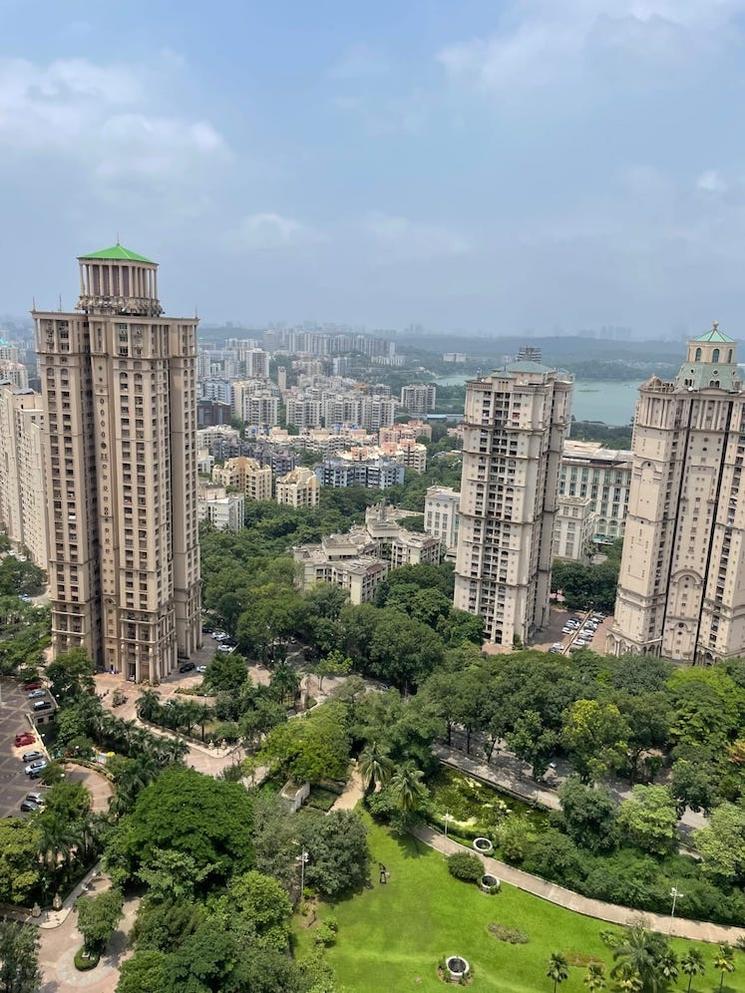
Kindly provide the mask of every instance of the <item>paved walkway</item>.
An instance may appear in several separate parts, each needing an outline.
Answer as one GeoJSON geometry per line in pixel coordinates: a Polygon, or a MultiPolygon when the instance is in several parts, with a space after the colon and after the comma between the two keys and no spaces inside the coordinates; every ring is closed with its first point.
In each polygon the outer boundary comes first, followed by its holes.
{"type": "Polygon", "coordinates": [[[339,796],[330,809],[330,811],[345,810],[353,810],[362,799],[364,795],[364,790],[360,773],[356,761],[344,790],[339,796]]]}
{"type": "MultiPolygon", "coordinates": [[[[502,881],[566,909],[606,922],[623,925],[643,915],[651,930],[686,939],[716,943],[727,942],[734,945],[739,939],[745,938],[745,929],[645,912],[589,898],[516,868],[494,858],[481,856],[486,871],[495,875],[502,881]]],[[[415,828],[413,834],[421,841],[445,855],[466,851],[477,854],[426,825],[415,828]]]]}

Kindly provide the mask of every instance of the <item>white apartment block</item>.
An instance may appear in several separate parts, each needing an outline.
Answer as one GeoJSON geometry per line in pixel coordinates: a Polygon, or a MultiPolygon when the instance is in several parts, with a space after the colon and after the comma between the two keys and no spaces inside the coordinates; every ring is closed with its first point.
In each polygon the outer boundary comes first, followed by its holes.
{"type": "Polygon", "coordinates": [[[614,653],[651,653],[680,662],[703,663],[745,655],[745,487],[742,480],[745,461],[745,391],[737,363],[735,341],[717,327],[689,343],[686,360],[672,383],[653,377],[640,387],[633,434],[633,471],[614,622],[607,646],[614,653]]]}
{"type": "Polygon", "coordinates": [[[360,401],[359,425],[366,430],[376,432],[383,428],[391,426],[395,421],[397,406],[396,400],[383,396],[364,396],[360,401]]]}
{"type": "Polygon", "coordinates": [[[137,681],[158,682],[177,667],[179,658],[189,658],[202,643],[197,501],[196,384],[196,318],[164,317],[157,295],[157,264],[118,245],[80,257],[80,296],[74,313],[35,311],[37,353],[45,407],[45,470],[48,502],[49,594],[52,616],[52,645],[55,655],[77,646],[86,650],[97,665],[137,681]]]}
{"type": "Polygon", "coordinates": [[[212,471],[213,482],[240,491],[246,499],[253,501],[268,501],[272,499],[273,483],[272,469],[268,466],[262,466],[256,459],[245,456],[238,456],[225,461],[224,466],[215,466],[212,471]]]}
{"type": "Polygon", "coordinates": [[[460,493],[449,487],[433,486],[427,489],[425,498],[424,527],[426,533],[441,541],[444,548],[450,553],[454,553],[457,546],[457,541],[459,526],[459,513],[460,493]]]}
{"type": "Polygon", "coordinates": [[[401,404],[409,413],[424,416],[436,408],[436,384],[429,384],[412,384],[402,387],[400,397],[401,404]]]}
{"type": "Polygon", "coordinates": [[[303,508],[315,508],[320,502],[320,484],[315,474],[311,469],[304,467],[297,467],[285,476],[277,479],[276,488],[276,502],[296,509],[303,508]]]}
{"type": "Polygon", "coordinates": [[[256,428],[264,431],[279,424],[279,397],[268,391],[264,391],[244,395],[241,418],[249,428],[256,428]]]}
{"type": "Polygon", "coordinates": [[[559,495],[553,537],[553,557],[587,563],[592,555],[596,526],[596,516],[593,509],[593,502],[589,496],[565,496],[559,495]]]}
{"type": "Polygon", "coordinates": [[[11,383],[16,387],[20,389],[27,389],[29,385],[28,372],[27,368],[23,363],[6,360],[0,360],[0,382],[6,381],[11,383]]]}
{"type": "Polygon", "coordinates": [[[292,425],[302,430],[322,428],[322,402],[320,398],[287,396],[286,401],[286,422],[288,426],[292,425]]]}
{"type": "Polygon", "coordinates": [[[20,360],[20,350],[18,346],[10,343],[4,338],[0,336],[0,361],[19,362],[20,360]]]}
{"type": "Polygon", "coordinates": [[[208,378],[199,380],[199,395],[200,399],[207,399],[217,401],[223,403],[230,404],[232,400],[232,384],[228,379],[220,378],[208,378]]]}
{"type": "Polygon", "coordinates": [[[246,377],[250,378],[265,379],[269,379],[270,361],[269,353],[259,348],[240,348],[238,351],[239,360],[243,365],[246,377]]]}
{"type": "Polygon", "coordinates": [[[13,545],[18,550],[27,549],[33,562],[45,571],[48,566],[46,522],[47,517],[45,480],[43,458],[44,417],[42,396],[28,389],[20,389],[8,383],[0,383],[0,522],[13,545]]]}
{"type": "Polygon", "coordinates": [[[605,448],[599,443],[567,439],[564,444],[561,467],[559,490],[560,496],[573,497],[590,497],[595,518],[595,541],[600,544],[612,542],[624,534],[631,482],[633,455],[631,451],[605,448]]]}
{"type": "Polygon", "coordinates": [[[569,423],[572,380],[557,371],[531,361],[515,363],[482,379],[468,381],[463,426],[463,458],[454,606],[483,617],[486,639],[510,648],[518,639],[526,644],[535,630],[546,625],[549,609],[551,554],[562,446],[569,423]]]}
{"type": "Polygon", "coordinates": [[[228,530],[237,531],[244,528],[245,500],[243,493],[227,493],[223,486],[200,486],[198,493],[197,508],[198,517],[200,521],[207,520],[218,530],[228,530]]]}

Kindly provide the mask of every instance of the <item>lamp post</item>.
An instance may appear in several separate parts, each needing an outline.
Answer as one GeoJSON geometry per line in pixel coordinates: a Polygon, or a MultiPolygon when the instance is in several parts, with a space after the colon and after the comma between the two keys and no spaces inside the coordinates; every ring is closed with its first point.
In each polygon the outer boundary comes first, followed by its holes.
{"type": "Polygon", "coordinates": [[[302,901],[304,890],[304,880],[305,866],[309,860],[309,853],[305,850],[303,850],[300,855],[296,857],[296,862],[299,863],[301,871],[301,892],[300,896],[302,901]]]}
{"type": "Polygon", "coordinates": [[[445,828],[445,837],[447,838],[448,834],[448,830],[449,822],[455,818],[448,812],[446,812],[444,816],[445,828]]]}
{"type": "Polygon", "coordinates": [[[669,892],[672,899],[671,917],[669,933],[673,932],[672,931],[677,900],[684,898],[684,894],[679,891],[674,885],[669,892]]]}

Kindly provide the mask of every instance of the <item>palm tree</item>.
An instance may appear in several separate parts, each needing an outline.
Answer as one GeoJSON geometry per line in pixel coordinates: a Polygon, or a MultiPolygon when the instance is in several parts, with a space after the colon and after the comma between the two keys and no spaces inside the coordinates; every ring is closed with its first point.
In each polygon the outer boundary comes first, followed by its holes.
{"type": "Polygon", "coordinates": [[[668,983],[676,983],[679,975],[678,960],[676,954],[671,950],[667,950],[662,957],[660,961],[660,972],[664,980],[668,983]]]}
{"type": "Polygon", "coordinates": [[[693,976],[702,975],[705,970],[705,960],[701,951],[692,946],[681,960],[680,965],[682,970],[688,977],[688,984],[687,991],[690,992],[693,976]]]}
{"type": "Polygon", "coordinates": [[[197,703],[198,715],[195,721],[200,727],[202,743],[204,742],[205,734],[205,725],[212,716],[212,708],[204,703],[197,703]]]}
{"type": "Polygon", "coordinates": [[[606,987],[605,969],[602,963],[593,962],[589,964],[588,969],[583,981],[587,988],[589,993],[598,993],[606,987]]]}
{"type": "Polygon", "coordinates": [[[553,981],[553,991],[556,993],[557,986],[567,980],[569,975],[567,959],[560,953],[552,953],[549,958],[547,971],[546,974],[549,979],[553,981]]]}
{"type": "Polygon", "coordinates": [[[391,777],[393,765],[386,751],[376,742],[370,742],[359,755],[358,766],[362,779],[364,789],[367,794],[371,789],[376,790],[385,786],[391,777]]]}
{"type": "Polygon", "coordinates": [[[140,720],[151,721],[157,714],[160,707],[160,694],[152,689],[144,689],[140,695],[136,703],[136,713],[140,720]]]}
{"type": "Polygon", "coordinates": [[[668,952],[667,943],[663,936],[649,931],[642,922],[637,922],[626,928],[622,939],[614,951],[615,964],[611,973],[613,977],[629,978],[634,976],[638,977],[641,983],[640,989],[648,993],[657,993],[665,988],[667,984],[662,971],[662,963],[668,952]]]}
{"type": "Polygon", "coordinates": [[[276,666],[270,677],[270,686],[274,692],[278,695],[280,702],[284,702],[288,697],[293,703],[300,685],[300,678],[297,672],[286,662],[282,662],[276,666]]]}
{"type": "Polygon", "coordinates": [[[409,762],[396,770],[390,781],[390,790],[396,801],[399,810],[405,814],[410,814],[419,809],[425,795],[425,788],[422,782],[423,773],[409,762]]]}
{"type": "Polygon", "coordinates": [[[720,945],[717,953],[714,959],[714,968],[721,973],[720,984],[719,990],[722,990],[725,973],[730,974],[735,971],[734,956],[734,951],[731,945],[725,943],[720,945]]]}

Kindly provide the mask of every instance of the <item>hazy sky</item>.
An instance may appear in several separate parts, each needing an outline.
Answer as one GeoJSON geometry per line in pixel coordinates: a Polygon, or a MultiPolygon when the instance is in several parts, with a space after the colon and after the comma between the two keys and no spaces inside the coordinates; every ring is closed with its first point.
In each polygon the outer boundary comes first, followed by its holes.
{"type": "Polygon", "coordinates": [[[745,0],[376,0],[372,3],[245,0],[156,0],[110,3],[70,0],[0,0],[0,312],[23,312],[34,294],[42,305],[74,302],[77,254],[120,241],[161,262],[160,290],[168,312],[199,310],[205,319],[247,321],[317,319],[399,328],[413,321],[441,330],[460,328],[498,333],[621,324],[646,334],[705,328],[714,317],[738,337],[745,324],[745,0]]]}

